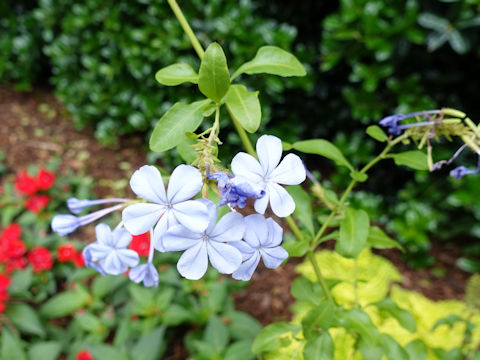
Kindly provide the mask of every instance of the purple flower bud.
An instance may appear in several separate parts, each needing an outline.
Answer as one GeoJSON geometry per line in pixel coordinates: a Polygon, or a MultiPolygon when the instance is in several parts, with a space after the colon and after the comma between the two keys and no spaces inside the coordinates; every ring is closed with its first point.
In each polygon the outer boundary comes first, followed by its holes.
{"type": "Polygon", "coordinates": [[[450,171],[450,176],[451,176],[458,180],[464,176],[478,173],[478,169],[476,170],[471,170],[467,168],[464,166],[460,166],[450,171]]]}
{"type": "Polygon", "coordinates": [[[228,204],[232,207],[237,207],[241,208],[245,207],[247,198],[259,199],[265,195],[265,190],[260,185],[250,182],[247,178],[240,176],[235,176],[219,172],[218,173],[208,174],[207,178],[217,180],[218,187],[222,198],[218,205],[223,206],[228,204]]]}

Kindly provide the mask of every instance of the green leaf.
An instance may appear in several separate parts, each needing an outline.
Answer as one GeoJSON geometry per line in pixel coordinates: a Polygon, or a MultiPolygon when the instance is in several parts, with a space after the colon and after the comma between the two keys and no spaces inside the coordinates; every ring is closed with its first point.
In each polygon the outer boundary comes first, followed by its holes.
{"type": "Polygon", "coordinates": [[[8,306],[5,313],[13,324],[17,327],[20,332],[28,334],[36,335],[42,337],[46,334],[43,326],[36,312],[33,308],[26,304],[21,303],[15,304],[15,303],[8,306]]]}
{"type": "Polygon", "coordinates": [[[283,346],[282,345],[281,336],[291,332],[295,334],[301,329],[300,325],[283,322],[279,322],[268,325],[264,328],[258,335],[255,339],[252,345],[252,349],[253,353],[258,354],[262,352],[275,350],[283,346]]]}
{"type": "Polygon", "coordinates": [[[387,141],[388,137],[385,133],[379,126],[375,125],[370,125],[372,126],[368,126],[366,132],[369,136],[376,140],[380,142],[384,142],[387,141]]]}
{"type": "Polygon", "coordinates": [[[432,328],[432,332],[433,331],[438,327],[442,325],[447,325],[450,327],[451,327],[457,323],[460,322],[464,322],[463,318],[455,314],[451,314],[446,317],[440,319],[436,322],[432,328]]]}
{"type": "Polygon", "coordinates": [[[234,339],[242,340],[246,339],[251,340],[256,337],[262,329],[262,327],[258,321],[253,317],[247,313],[235,311],[227,316],[231,321],[229,327],[231,334],[234,339]]]}
{"type": "Polygon", "coordinates": [[[409,355],[410,359],[421,360],[426,360],[428,355],[428,351],[427,346],[419,339],[417,339],[412,341],[406,345],[405,349],[409,355]]]}
{"type": "Polygon", "coordinates": [[[287,237],[284,241],[282,245],[289,254],[290,257],[300,257],[304,256],[309,249],[309,239],[304,239],[304,241],[300,241],[293,236],[291,237],[287,237]]]}
{"type": "Polygon", "coordinates": [[[373,248],[378,249],[384,249],[397,248],[404,252],[404,249],[398,242],[391,238],[380,228],[376,226],[370,226],[367,241],[368,245],[373,248]]]}
{"type": "MultiPolygon", "coordinates": [[[[122,351],[109,345],[101,344],[96,344],[88,346],[87,350],[89,350],[93,356],[94,359],[105,359],[124,360],[128,360],[128,358],[124,351],[122,351]]],[[[140,358],[135,357],[136,360],[140,358]]]]}
{"type": "Polygon", "coordinates": [[[367,244],[367,239],[369,231],[369,219],[368,214],[364,211],[351,208],[347,208],[343,218],[340,223],[339,239],[336,243],[335,250],[341,255],[348,258],[355,258],[364,249],[367,244]]]}
{"type": "Polygon", "coordinates": [[[232,80],[243,73],[250,74],[266,73],[285,77],[296,76],[305,76],[306,72],[303,66],[294,55],[278,47],[272,46],[263,46],[258,51],[255,57],[251,60],[245,63],[239,67],[232,76],[232,80]]]}
{"type": "Polygon", "coordinates": [[[108,294],[113,292],[121,286],[127,283],[128,279],[122,276],[113,276],[110,275],[106,276],[102,276],[96,277],[92,284],[92,294],[95,299],[101,299],[108,294]]]}
{"type": "Polygon", "coordinates": [[[304,153],[315,154],[323,156],[329,159],[334,161],[337,165],[346,167],[352,171],[354,171],[353,167],[344,156],[342,153],[335,145],[328,141],[323,139],[312,139],[310,140],[306,140],[294,143],[293,148],[304,153]]]}
{"type": "Polygon", "coordinates": [[[288,193],[292,196],[294,200],[296,205],[294,213],[295,218],[299,220],[302,225],[309,231],[312,236],[314,235],[314,227],[312,215],[312,206],[311,199],[307,192],[299,185],[295,185],[289,186],[287,188],[288,193]]]}
{"type": "Polygon", "coordinates": [[[165,85],[170,86],[174,86],[187,82],[198,84],[198,75],[193,68],[189,65],[185,63],[176,63],[161,69],[156,73],[155,78],[159,83],[165,85]]]}
{"type": "Polygon", "coordinates": [[[24,270],[15,271],[12,276],[11,280],[11,284],[8,291],[12,295],[20,295],[29,289],[32,282],[33,276],[32,269],[29,267],[24,270]]]}
{"type": "Polygon", "coordinates": [[[413,150],[411,151],[407,151],[402,153],[392,154],[391,156],[394,160],[397,165],[403,165],[411,168],[417,170],[428,170],[428,165],[427,156],[424,152],[417,150],[413,150]]]}
{"type": "Polygon", "coordinates": [[[410,360],[409,354],[403,347],[399,345],[397,341],[388,334],[381,334],[381,344],[388,359],[399,360],[410,360]]]}
{"type": "Polygon", "coordinates": [[[148,313],[149,309],[155,306],[154,299],[154,293],[150,289],[134,283],[131,283],[129,287],[129,292],[134,302],[138,309],[137,309],[140,313],[144,314],[148,313]]]}
{"type": "Polygon", "coordinates": [[[241,85],[231,85],[224,99],[225,103],[233,118],[240,123],[243,128],[250,133],[254,133],[259,128],[261,120],[261,108],[258,96],[258,91],[254,92],[249,92],[245,86],[241,85]]]}
{"type": "Polygon", "coordinates": [[[449,26],[449,21],[445,19],[431,13],[423,13],[418,16],[418,23],[423,27],[438,31],[439,32],[444,32],[446,31],[448,26],[449,26]]]}
{"type": "Polygon", "coordinates": [[[206,308],[212,313],[216,313],[220,312],[224,305],[228,295],[227,286],[227,282],[223,281],[215,282],[212,286],[208,295],[209,296],[203,297],[205,301],[206,308]]]}
{"type": "Polygon", "coordinates": [[[320,285],[316,283],[312,283],[311,281],[304,277],[299,277],[294,280],[291,286],[291,293],[294,298],[300,301],[307,301],[314,305],[318,306],[322,303],[322,299],[326,297],[320,285]]]}
{"type": "Polygon", "coordinates": [[[79,325],[82,329],[83,330],[87,332],[95,332],[99,330],[101,328],[102,324],[100,320],[96,316],[89,312],[83,312],[85,313],[77,314],[76,313],[75,318],[79,325]]]}
{"type": "Polygon", "coordinates": [[[456,265],[461,269],[464,271],[472,273],[480,272],[480,262],[472,259],[464,258],[466,257],[462,257],[456,260],[456,265]]]}
{"type": "Polygon", "coordinates": [[[373,323],[368,315],[363,310],[357,309],[350,309],[352,310],[337,311],[337,316],[336,316],[338,324],[339,325],[350,331],[355,331],[360,334],[361,337],[365,344],[372,347],[377,344],[378,337],[379,333],[377,329],[373,323]]]}
{"type": "Polygon", "coordinates": [[[23,350],[19,339],[11,333],[11,332],[6,326],[2,326],[1,333],[1,344],[0,359],[4,359],[26,360],[26,356],[23,350]]]}
{"type": "Polygon", "coordinates": [[[71,314],[85,306],[89,300],[89,294],[79,291],[66,291],[53,297],[40,307],[40,314],[49,318],[53,318],[62,317],[71,314]]]}
{"type": "Polygon", "coordinates": [[[30,345],[28,350],[29,360],[54,360],[58,358],[62,349],[62,343],[54,341],[50,341],[48,342],[41,342],[35,343],[30,345]]]}
{"type": "Polygon", "coordinates": [[[364,182],[368,179],[368,175],[364,173],[357,171],[353,171],[349,174],[351,178],[358,182],[364,182]]]}
{"type": "Polygon", "coordinates": [[[309,339],[306,344],[303,351],[304,360],[332,360],[334,357],[334,346],[333,341],[329,333],[326,331],[319,336],[313,339],[309,339]]]}
{"type": "Polygon", "coordinates": [[[166,325],[175,326],[180,324],[186,322],[190,321],[192,317],[192,312],[179,305],[174,303],[175,304],[171,304],[165,312],[163,318],[163,323],[166,325]]]}
{"type": "Polygon", "coordinates": [[[140,337],[139,341],[134,345],[131,352],[132,356],[135,360],[153,360],[160,359],[165,349],[166,345],[164,338],[166,327],[164,326],[160,326],[156,328],[156,329],[149,333],[140,337]]]}
{"type": "Polygon", "coordinates": [[[411,332],[416,332],[417,328],[416,322],[414,317],[410,312],[399,307],[393,300],[387,298],[373,304],[375,306],[380,310],[386,312],[395,318],[399,323],[403,327],[407,330],[411,332]]]}
{"type": "Polygon", "coordinates": [[[222,360],[251,360],[255,358],[255,355],[251,352],[252,340],[242,340],[234,343],[228,347],[224,356],[222,360]]]}
{"type": "Polygon", "coordinates": [[[302,319],[303,334],[307,340],[317,337],[321,328],[325,333],[332,324],[334,317],[334,311],[335,311],[333,303],[330,301],[324,301],[314,308],[307,313],[302,319]]]}
{"type": "Polygon", "coordinates": [[[204,337],[204,341],[212,345],[216,352],[221,352],[227,345],[229,341],[229,331],[227,327],[221,320],[218,316],[211,316],[209,320],[205,329],[204,337]]]}
{"type": "Polygon", "coordinates": [[[208,105],[211,101],[207,99],[188,104],[176,103],[161,117],[154,129],[150,138],[150,148],[152,151],[161,152],[171,149],[183,141],[185,137],[185,132],[192,132],[196,130],[200,124],[203,118],[203,108],[208,105]]]}
{"type": "Polygon", "coordinates": [[[212,43],[206,50],[201,62],[198,81],[198,85],[201,92],[210,99],[218,103],[221,101],[229,89],[230,83],[230,76],[225,55],[221,46],[217,43],[212,43]]]}

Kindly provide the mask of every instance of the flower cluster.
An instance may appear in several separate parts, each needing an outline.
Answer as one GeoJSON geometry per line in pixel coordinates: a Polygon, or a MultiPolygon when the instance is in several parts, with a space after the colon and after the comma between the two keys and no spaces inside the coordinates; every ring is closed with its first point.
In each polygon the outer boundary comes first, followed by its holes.
{"type": "Polygon", "coordinates": [[[14,183],[16,191],[20,194],[28,196],[24,206],[29,210],[37,214],[41,212],[47,206],[50,201],[50,197],[45,194],[40,194],[37,192],[49,190],[55,182],[55,174],[43,168],[38,171],[35,177],[31,176],[25,171],[20,172],[17,176],[14,183]]]}
{"type": "Polygon", "coordinates": [[[293,213],[295,206],[293,199],[281,185],[293,185],[302,183],[306,177],[304,165],[298,156],[290,153],[282,159],[282,141],[275,136],[263,135],[257,142],[257,158],[245,153],[236,154],[231,164],[232,174],[224,172],[207,173],[204,179],[198,169],[189,165],[180,165],[174,169],[165,188],[161,173],[156,167],[146,165],[135,171],[130,180],[131,189],[141,200],[114,199],[94,200],[69,199],[67,203],[71,212],[77,214],[87,207],[109,203],[121,203],[83,216],[57,215],[52,221],[52,229],[60,234],[65,235],[114,211],[122,209],[122,222],[113,230],[105,224],[97,224],[96,229],[96,242],[90,244],[82,251],[86,265],[94,268],[102,274],[118,275],[130,269],[129,276],[132,281],[141,282],[146,286],[156,286],[158,282],[158,273],[153,263],[154,249],[161,252],[172,251],[184,251],[177,264],[178,272],[186,278],[194,280],[202,277],[210,264],[222,274],[231,274],[235,279],[246,280],[251,278],[261,258],[267,268],[277,268],[289,255],[281,246],[283,229],[271,218],[264,217],[268,204],[277,217],[286,217],[293,213]],[[219,219],[217,204],[205,198],[195,199],[202,189],[209,186],[208,179],[216,180],[221,199],[218,206],[228,205],[231,211],[219,219]],[[234,209],[245,207],[248,198],[253,199],[256,213],[245,217],[234,209]],[[148,256],[146,263],[140,264],[140,256],[148,256]]]}
{"type": "Polygon", "coordinates": [[[10,287],[11,280],[9,276],[5,274],[1,273],[0,274],[0,314],[3,313],[6,307],[5,305],[5,301],[9,299],[9,293],[7,292],[9,285],[10,287]]]}
{"type": "Polygon", "coordinates": [[[62,263],[68,262],[72,262],[77,267],[82,267],[86,264],[85,263],[82,253],[77,251],[77,250],[73,244],[65,243],[66,244],[61,244],[57,249],[57,260],[62,263]]]}
{"type": "Polygon", "coordinates": [[[11,273],[16,269],[24,269],[27,264],[27,260],[24,255],[26,254],[27,250],[26,246],[20,238],[22,232],[21,228],[18,224],[14,223],[4,228],[0,235],[0,265],[2,265],[7,273],[11,273]]]}
{"type": "Polygon", "coordinates": [[[426,143],[431,151],[431,148],[430,139],[442,135],[449,139],[455,136],[460,137],[463,143],[450,159],[433,162],[429,151],[430,171],[438,170],[444,166],[450,164],[462,153],[464,149],[469,148],[478,155],[477,167],[474,169],[470,169],[464,166],[459,166],[450,171],[450,176],[459,179],[467,175],[476,174],[480,173],[480,132],[478,127],[462,112],[454,109],[444,108],[440,110],[432,110],[410,113],[405,115],[399,114],[388,116],[379,121],[379,124],[387,128],[389,133],[395,135],[400,135],[402,132],[415,141],[420,141],[419,149],[426,143]],[[407,123],[399,124],[400,122],[414,118],[418,121],[407,123]]]}

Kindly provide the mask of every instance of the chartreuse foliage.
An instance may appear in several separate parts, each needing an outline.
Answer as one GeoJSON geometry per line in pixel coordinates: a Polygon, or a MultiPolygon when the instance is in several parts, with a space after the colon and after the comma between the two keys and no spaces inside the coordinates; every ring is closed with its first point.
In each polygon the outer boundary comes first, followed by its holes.
{"type": "Polygon", "coordinates": [[[393,283],[401,281],[402,277],[389,261],[364,249],[358,258],[357,271],[354,260],[343,257],[333,251],[319,251],[315,255],[322,268],[323,274],[330,287],[335,301],[339,307],[335,308],[326,301],[326,297],[321,288],[315,285],[316,277],[314,269],[308,261],[296,267],[301,276],[292,283],[292,293],[297,302],[293,305],[294,318],[291,323],[279,323],[267,326],[256,339],[253,345],[254,352],[261,353],[264,359],[360,359],[426,359],[430,360],[445,359],[461,359],[462,353],[474,350],[480,343],[480,311],[473,309],[470,304],[459,301],[444,301],[434,302],[415,292],[404,289],[393,283]],[[358,297],[361,306],[356,308],[352,288],[352,280],[358,272],[359,285],[358,297]],[[273,335],[276,339],[275,343],[268,341],[273,335]],[[464,342],[469,337],[469,343],[464,342]]]}

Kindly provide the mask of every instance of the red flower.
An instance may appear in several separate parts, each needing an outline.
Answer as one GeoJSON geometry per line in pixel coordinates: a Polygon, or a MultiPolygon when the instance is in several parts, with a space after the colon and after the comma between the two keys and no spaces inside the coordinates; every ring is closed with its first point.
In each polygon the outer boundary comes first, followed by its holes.
{"type": "MultiPolygon", "coordinates": [[[[3,302],[0,302],[0,314],[4,312],[5,308],[5,306],[3,302]]],[[[1,330],[1,326],[0,328],[1,330]]]]}
{"type": "Polygon", "coordinates": [[[20,194],[31,195],[35,194],[38,190],[37,185],[35,178],[31,177],[26,171],[21,171],[17,176],[15,180],[15,187],[16,189],[20,194]]]}
{"type": "Polygon", "coordinates": [[[25,244],[20,240],[13,240],[8,243],[6,247],[6,255],[10,258],[16,258],[20,257],[25,254],[26,250],[27,250],[25,244]]]}
{"type": "Polygon", "coordinates": [[[93,355],[92,357],[91,353],[86,350],[82,350],[76,354],[76,359],[79,360],[94,360],[93,355]]]}
{"type": "Polygon", "coordinates": [[[6,292],[1,292],[0,290],[0,302],[3,302],[9,299],[10,298],[10,294],[6,292]]]}
{"type": "Polygon", "coordinates": [[[50,189],[53,185],[55,181],[55,174],[42,168],[38,173],[36,177],[36,184],[38,189],[41,190],[46,190],[50,189]]]}
{"type": "Polygon", "coordinates": [[[77,255],[76,248],[71,244],[63,244],[58,247],[57,252],[57,257],[58,261],[63,262],[75,261],[77,255]]]}
{"type": "Polygon", "coordinates": [[[53,265],[53,258],[51,254],[47,248],[39,246],[34,248],[33,250],[29,252],[27,256],[28,260],[33,267],[34,272],[39,272],[43,270],[50,270],[53,265]]]}
{"type": "Polygon", "coordinates": [[[34,195],[27,200],[25,204],[25,207],[36,214],[40,213],[48,204],[50,200],[50,198],[46,195],[34,195]]]}
{"type": "Polygon", "coordinates": [[[11,281],[10,277],[9,277],[5,274],[0,274],[0,293],[2,292],[6,292],[6,291],[10,285],[11,281]]]}
{"type": "Polygon", "coordinates": [[[10,259],[6,267],[7,274],[8,273],[10,273],[17,269],[25,269],[27,262],[26,258],[22,257],[20,257],[18,258],[10,259]]]}
{"type": "Polygon", "coordinates": [[[150,240],[149,232],[145,233],[137,236],[138,235],[132,235],[132,240],[129,247],[133,250],[137,252],[140,256],[148,256],[149,252],[150,240]]]}
{"type": "Polygon", "coordinates": [[[75,257],[74,262],[77,268],[78,267],[84,267],[85,265],[85,260],[82,253],[81,252],[77,252],[75,257]]]}
{"type": "Polygon", "coordinates": [[[13,223],[4,228],[4,229],[0,237],[9,240],[19,239],[22,231],[20,226],[16,223],[13,223]]]}

